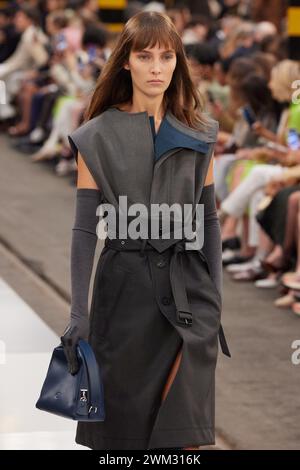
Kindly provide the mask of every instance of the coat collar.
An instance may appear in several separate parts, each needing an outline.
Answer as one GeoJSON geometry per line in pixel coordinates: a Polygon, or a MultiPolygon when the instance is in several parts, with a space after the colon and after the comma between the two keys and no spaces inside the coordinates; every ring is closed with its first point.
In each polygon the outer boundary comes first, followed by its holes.
{"type": "Polygon", "coordinates": [[[165,153],[176,148],[187,148],[198,151],[202,153],[206,153],[208,151],[209,147],[208,143],[203,140],[197,138],[190,135],[183,131],[178,129],[169,121],[166,115],[162,121],[159,128],[158,132],[156,135],[154,144],[155,152],[156,159],[158,159],[165,153]]]}
{"type": "MultiPolygon", "coordinates": [[[[205,130],[205,132],[198,130],[192,128],[178,120],[170,110],[167,110],[155,138],[154,146],[156,161],[164,154],[174,149],[183,148],[192,149],[205,154],[209,149],[209,142],[215,142],[215,137],[214,133],[205,130]]],[[[147,111],[132,113],[120,110],[114,107],[110,107],[105,112],[115,113],[121,119],[130,119],[139,124],[146,119],[151,135],[152,133],[151,125],[147,111]]]]}

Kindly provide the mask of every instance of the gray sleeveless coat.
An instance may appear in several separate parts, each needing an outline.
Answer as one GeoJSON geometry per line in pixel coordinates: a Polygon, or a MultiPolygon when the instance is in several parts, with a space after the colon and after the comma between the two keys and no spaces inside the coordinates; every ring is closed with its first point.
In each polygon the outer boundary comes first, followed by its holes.
{"type": "MultiPolygon", "coordinates": [[[[130,240],[114,240],[111,245],[105,244],[98,261],[93,287],[93,294],[90,315],[90,341],[101,369],[104,383],[105,422],[77,423],[76,442],[97,450],[130,449],[148,449],[210,444],[215,443],[215,370],[217,359],[219,334],[223,352],[229,355],[221,324],[222,298],[210,274],[207,262],[202,251],[184,251],[181,241],[171,239],[149,239],[145,251],[130,250],[130,240]],[[182,357],[176,376],[166,397],[162,403],[162,392],[179,349],[182,348],[182,357]]],[[[76,159],[79,151],[103,195],[104,199],[118,209],[118,199],[120,195],[128,196],[128,204],[143,203],[150,209],[150,203],[175,203],[196,205],[200,199],[218,131],[218,123],[210,118],[206,132],[195,130],[179,121],[170,111],[165,114],[154,143],[148,112],[128,113],[112,107],[83,124],[68,136],[76,159]]]]}

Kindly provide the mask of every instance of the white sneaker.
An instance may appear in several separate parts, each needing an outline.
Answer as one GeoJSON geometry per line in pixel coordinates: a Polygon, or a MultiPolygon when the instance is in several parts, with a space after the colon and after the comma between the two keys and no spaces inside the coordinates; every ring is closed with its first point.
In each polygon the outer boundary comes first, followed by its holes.
{"type": "Polygon", "coordinates": [[[16,111],[15,107],[8,103],[5,103],[0,105],[0,120],[4,120],[9,119],[16,116],[16,111]]]}
{"type": "Polygon", "coordinates": [[[235,251],[227,248],[228,249],[225,249],[222,253],[222,261],[225,261],[233,257],[236,253],[235,251]]]}
{"type": "Polygon", "coordinates": [[[226,271],[230,273],[235,273],[241,271],[246,271],[250,269],[254,269],[262,267],[261,266],[260,260],[256,258],[255,259],[253,258],[252,260],[242,263],[231,264],[226,267],[226,271]]]}
{"type": "Polygon", "coordinates": [[[46,142],[38,151],[32,154],[30,160],[33,162],[37,162],[46,160],[50,160],[56,157],[56,155],[60,152],[61,148],[61,144],[59,144],[53,145],[46,142]]]}
{"type": "Polygon", "coordinates": [[[279,283],[278,279],[274,278],[267,278],[263,279],[260,279],[254,282],[255,286],[261,288],[275,288],[277,287],[279,283]]]}
{"type": "Polygon", "coordinates": [[[64,176],[76,171],[77,167],[75,160],[75,159],[68,160],[64,159],[62,159],[55,167],[55,171],[58,176],[64,176]]]}
{"type": "Polygon", "coordinates": [[[29,136],[30,142],[35,143],[40,143],[45,137],[45,132],[42,128],[38,127],[34,129],[33,129],[29,136]]]}

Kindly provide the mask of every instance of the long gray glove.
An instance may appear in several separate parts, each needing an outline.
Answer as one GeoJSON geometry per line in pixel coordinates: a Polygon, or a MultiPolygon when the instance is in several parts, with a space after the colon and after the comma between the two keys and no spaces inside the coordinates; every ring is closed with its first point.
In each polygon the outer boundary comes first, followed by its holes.
{"type": "Polygon", "coordinates": [[[68,368],[70,373],[75,374],[78,370],[79,366],[76,351],[76,347],[79,339],[88,339],[89,331],[88,298],[90,280],[93,267],[93,263],[97,239],[96,227],[99,219],[96,214],[96,210],[102,199],[102,195],[101,190],[85,188],[78,188],[76,194],[76,204],[75,221],[72,230],[71,255],[71,310],[70,321],[68,325],[60,338],[68,361],[68,368]]]}
{"type": "Polygon", "coordinates": [[[215,191],[215,186],[213,182],[212,184],[204,186],[202,192],[199,204],[204,204],[204,244],[202,248],[208,262],[211,275],[222,298],[223,294],[223,278],[222,255],[222,250],[221,231],[220,224],[217,213],[215,191]]]}

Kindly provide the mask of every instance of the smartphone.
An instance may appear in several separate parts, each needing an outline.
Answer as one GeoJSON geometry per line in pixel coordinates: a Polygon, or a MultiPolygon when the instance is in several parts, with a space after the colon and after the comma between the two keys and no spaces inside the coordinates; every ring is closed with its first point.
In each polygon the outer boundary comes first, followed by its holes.
{"type": "Polygon", "coordinates": [[[89,62],[94,62],[95,58],[96,58],[97,54],[96,46],[90,45],[87,50],[88,55],[89,59],[89,62]]]}
{"type": "Polygon", "coordinates": [[[56,46],[55,46],[57,51],[64,51],[68,46],[65,36],[63,33],[61,33],[57,35],[56,46]]]}
{"type": "Polygon", "coordinates": [[[292,150],[298,150],[300,147],[300,142],[299,135],[296,129],[289,129],[287,137],[287,143],[288,147],[292,150]]]}
{"type": "Polygon", "coordinates": [[[256,116],[252,108],[248,105],[242,108],[242,112],[245,119],[249,125],[250,126],[252,126],[257,120],[256,116]]]}

